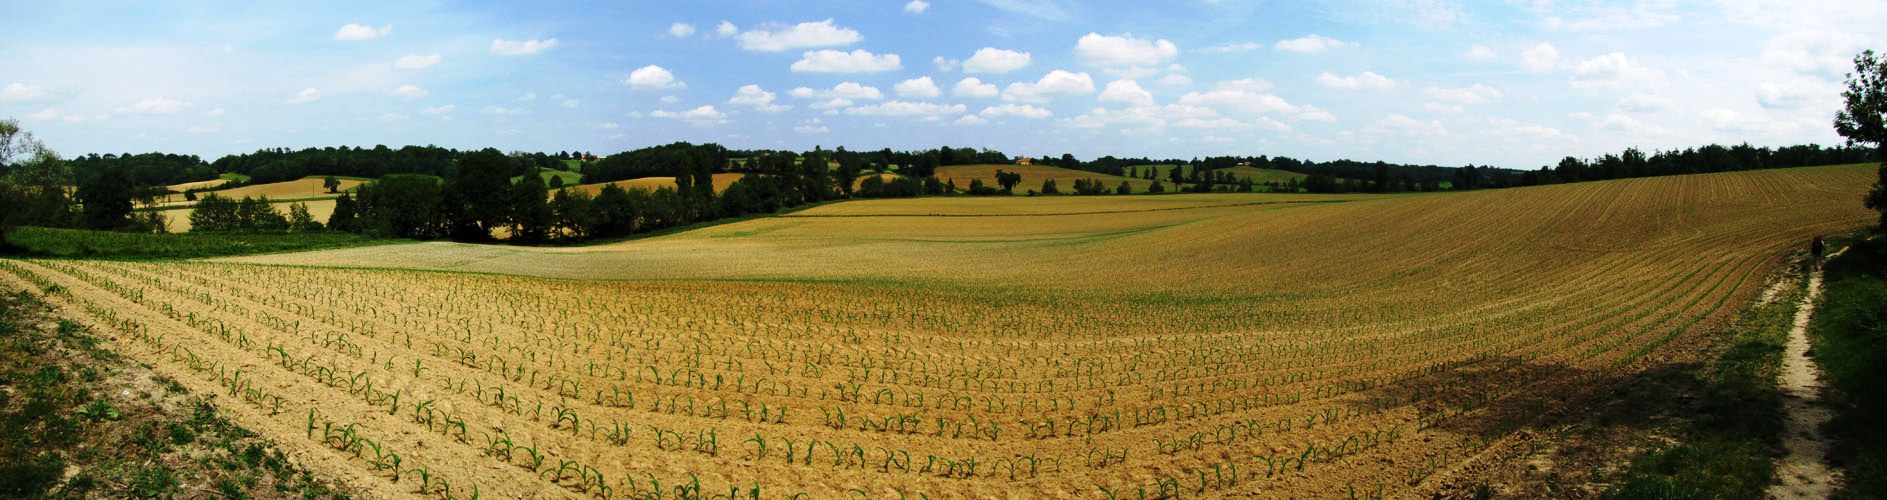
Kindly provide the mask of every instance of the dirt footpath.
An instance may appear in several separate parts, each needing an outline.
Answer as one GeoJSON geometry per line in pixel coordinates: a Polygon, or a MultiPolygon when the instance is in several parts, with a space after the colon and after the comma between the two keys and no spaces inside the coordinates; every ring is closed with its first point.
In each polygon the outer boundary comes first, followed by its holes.
{"type": "Polygon", "coordinates": [[[1806,331],[1822,288],[1822,273],[1818,268],[1811,275],[1807,293],[1793,321],[1779,379],[1786,421],[1783,441],[1788,454],[1777,465],[1777,475],[1780,482],[1770,487],[1769,494],[1772,498],[1790,499],[1827,498],[1841,481],[1840,472],[1831,468],[1826,461],[1829,444],[1819,430],[1831,417],[1831,412],[1820,403],[1823,385],[1820,369],[1809,355],[1811,345],[1806,331]]]}

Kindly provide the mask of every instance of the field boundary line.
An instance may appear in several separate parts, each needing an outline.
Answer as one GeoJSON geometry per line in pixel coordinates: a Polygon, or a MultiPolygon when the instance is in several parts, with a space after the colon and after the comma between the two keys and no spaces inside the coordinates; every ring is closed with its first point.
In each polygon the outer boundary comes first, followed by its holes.
{"type": "Polygon", "coordinates": [[[944,213],[914,214],[786,214],[773,216],[777,218],[852,218],[875,217],[1023,217],[1095,215],[1173,211],[1254,206],[1344,203],[1358,200],[1308,200],[1304,201],[1283,201],[1239,203],[1138,209],[1085,211],[1078,212],[1021,213],[999,214],[948,214],[944,213]]]}

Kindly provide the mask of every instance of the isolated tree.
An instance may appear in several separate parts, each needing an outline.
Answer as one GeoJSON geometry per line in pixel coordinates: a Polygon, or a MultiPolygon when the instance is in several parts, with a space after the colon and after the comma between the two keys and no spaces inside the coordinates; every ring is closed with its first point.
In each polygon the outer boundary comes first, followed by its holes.
{"type": "Polygon", "coordinates": [[[1041,188],[1041,194],[1059,194],[1060,192],[1057,185],[1053,179],[1045,179],[1041,188]]]}
{"type": "Polygon", "coordinates": [[[1022,179],[1021,174],[1014,172],[1006,172],[1001,170],[997,170],[995,176],[995,180],[1001,187],[1001,191],[1006,194],[1013,192],[1013,187],[1018,184],[1022,179]]]}
{"type": "Polygon", "coordinates": [[[563,176],[560,175],[551,177],[547,184],[548,187],[552,189],[557,189],[565,187],[566,183],[563,176]]]}
{"type": "Polygon", "coordinates": [[[81,221],[86,228],[105,230],[121,229],[126,227],[132,209],[132,200],[134,196],[134,188],[126,172],[121,169],[113,168],[104,171],[87,179],[79,185],[75,194],[81,205],[81,221]]]}
{"type": "Polygon", "coordinates": [[[288,229],[289,223],[287,219],[273,208],[268,198],[264,196],[259,198],[245,197],[238,202],[238,210],[239,229],[246,231],[278,231],[288,229]]]}
{"type": "Polygon", "coordinates": [[[219,232],[236,230],[239,226],[238,204],[235,200],[212,193],[205,196],[196,203],[188,218],[190,222],[192,232],[219,232]]]}
{"type": "Polygon", "coordinates": [[[329,193],[336,193],[340,184],[340,182],[338,178],[334,176],[326,176],[323,181],[323,186],[327,191],[329,193]]]}
{"type": "Polygon", "coordinates": [[[334,210],[330,217],[327,225],[332,231],[356,232],[356,202],[350,195],[344,194],[339,198],[337,198],[334,210]]]}
{"type": "Polygon", "coordinates": [[[509,180],[514,170],[512,160],[493,148],[466,154],[459,162],[459,173],[448,188],[455,206],[447,208],[446,212],[461,219],[453,221],[455,237],[477,240],[489,239],[491,230],[506,223],[512,211],[512,204],[506,202],[512,187],[509,180]]]}
{"type": "Polygon", "coordinates": [[[290,231],[295,232],[306,232],[319,231],[323,229],[323,224],[314,219],[305,203],[296,202],[290,205],[287,220],[287,226],[290,231]]]}
{"type": "Polygon", "coordinates": [[[1123,195],[1132,194],[1132,187],[1128,181],[1123,180],[1116,189],[1116,194],[1123,195]]]}
{"type": "Polygon", "coordinates": [[[552,232],[554,237],[563,238],[580,239],[588,237],[593,224],[592,215],[592,198],[585,192],[561,189],[556,191],[549,204],[553,217],[552,232]]]}
{"type": "Polygon", "coordinates": [[[851,156],[840,158],[835,181],[841,197],[850,197],[854,189],[854,185],[861,172],[860,161],[851,156]]]}
{"type": "Polygon", "coordinates": [[[512,189],[510,199],[511,214],[510,221],[511,239],[516,242],[531,243],[543,241],[552,222],[553,214],[547,203],[547,195],[541,176],[526,174],[512,189]]]}
{"type": "MultiPolygon", "coordinates": [[[[70,166],[31,134],[19,128],[17,120],[0,120],[0,236],[11,227],[18,225],[59,226],[69,225],[72,202],[66,197],[65,186],[71,184],[72,174],[70,166]]],[[[0,247],[5,244],[0,237],[0,247]]]]}
{"type": "Polygon", "coordinates": [[[1165,187],[1159,180],[1154,180],[1150,185],[1148,189],[1148,193],[1153,194],[1163,193],[1165,191],[1165,187]]]}
{"type": "Polygon", "coordinates": [[[1864,199],[1865,206],[1881,212],[1880,222],[1882,229],[1887,229],[1887,57],[1876,55],[1871,49],[1855,57],[1855,72],[1846,75],[1845,108],[1838,112],[1834,124],[1837,132],[1844,137],[1850,145],[1859,144],[1872,145],[1876,150],[1876,157],[1882,160],[1875,183],[1864,199]]]}

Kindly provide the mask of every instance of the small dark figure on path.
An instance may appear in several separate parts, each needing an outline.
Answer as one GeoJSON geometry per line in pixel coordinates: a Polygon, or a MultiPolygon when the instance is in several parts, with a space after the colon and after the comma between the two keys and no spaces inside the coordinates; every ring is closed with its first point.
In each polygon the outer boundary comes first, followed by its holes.
{"type": "Polygon", "coordinates": [[[1825,249],[1825,244],[1821,235],[1815,235],[1812,240],[1810,249],[1814,268],[1818,269],[1820,268],[1825,249]]]}

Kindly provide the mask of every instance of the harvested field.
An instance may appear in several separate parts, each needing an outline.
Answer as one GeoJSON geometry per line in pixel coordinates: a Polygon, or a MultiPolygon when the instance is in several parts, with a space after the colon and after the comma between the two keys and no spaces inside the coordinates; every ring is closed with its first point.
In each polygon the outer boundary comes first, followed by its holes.
{"type": "MultiPolygon", "coordinates": [[[[202,193],[197,195],[214,194],[229,198],[257,197],[264,196],[277,200],[308,198],[338,197],[338,194],[329,193],[323,186],[326,177],[320,176],[310,176],[298,180],[273,183],[251,185],[202,193]]],[[[191,205],[195,202],[185,200],[182,194],[166,196],[156,205],[162,207],[191,205]]],[[[338,190],[343,192],[354,188],[364,183],[362,179],[350,178],[341,178],[338,190]]]]}
{"type": "Polygon", "coordinates": [[[220,179],[183,183],[166,186],[167,189],[172,191],[181,192],[193,189],[205,189],[217,187],[230,182],[230,179],[220,179]]]}
{"type": "MultiPolygon", "coordinates": [[[[272,208],[283,215],[287,215],[292,204],[297,203],[303,203],[308,207],[310,215],[317,221],[325,224],[333,213],[336,203],[335,199],[321,199],[296,202],[276,202],[269,204],[272,208]]],[[[192,226],[189,219],[190,214],[195,210],[194,206],[182,206],[172,208],[160,209],[166,218],[167,232],[174,233],[190,232],[192,226]]]]}
{"type": "MultiPolygon", "coordinates": [[[[969,165],[938,167],[934,175],[937,179],[954,181],[959,188],[967,189],[972,179],[979,179],[990,188],[999,188],[995,178],[996,171],[1014,172],[1022,174],[1021,182],[1012,189],[1015,194],[1023,194],[1031,190],[1040,191],[1044,181],[1054,179],[1059,190],[1072,193],[1074,181],[1080,179],[1099,179],[1110,191],[1124,180],[1130,184],[1135,192],[1145,192],[1154,180],[1135,179],[1057,167],[1034,165],[969,165]]],[[[1164,184],[1167,191],[1176,191],[1175,187],[1163,178],[1159,180],[1164,184]]]]}
{"type": "MultiPolygon", "coordinates": [[[[895,173],[886,172],[874,174],[867,173],[856,178],[853,182],[853,186],[854,190],[858,189],[863,183],[867,179],[875,176],[887,183],[903,177],[895,173]]],[[[967,187],[967,181],[958,187],[960,188],[967,187]]]]}
{"type": "Polygon", "coordinates": [[[847,203],[665,236],[585,248],[522,248],[433,243],[172,263],[0,259],[0,284],[56,291],[47,299],[112,336],[117,348],[204,394],[220,394],[233,419],[299,451],[297,458],[375,495],[530,497],[919,497],[1334,497],[1348,494],[1424,498],[1518,461],[1535,418],[1658,362],[1661,345],[1703,334],[1761,291],[1760,278],[1808,234],[1843,232],[1871,221],[1856,201],[1872,179],[1872,167],[1825,167],[1627,180],[1465,193],[1370,197],[1265,195],[881,200],[847,203]]]}
{"type": "MultiPolygon", "coordinates": [[[[584,192],[593,196],[601,191],[602,187],[607,184],[615,184],[627,190],[640,189],[651,191],[663,188],[674,189],[677,185],[673,177],[647,177],[604,183],[596,183],[571,186],[570,189],[584,192]]],[[[723,191],[735,181],[745,175],[741,173],[714,173],[712,177],[715,191],[718,193],[723,191]]]]}

